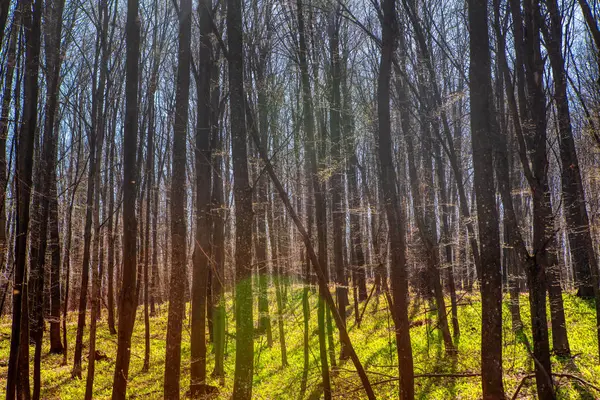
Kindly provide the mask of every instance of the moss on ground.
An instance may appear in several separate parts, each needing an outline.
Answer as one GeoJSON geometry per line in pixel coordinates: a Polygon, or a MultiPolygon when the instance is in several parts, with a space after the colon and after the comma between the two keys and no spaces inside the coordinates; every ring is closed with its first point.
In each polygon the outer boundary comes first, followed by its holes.
{"type": "MultiPolygon", "coordinates": [[[[458,357],[445,356],[441,336],[435,327],[436,316],[427,303],[411,305],[412,328],[411,333],[416,374],[443,373],[476,373],[480,371],[481,311],[478,296],[462,293],[459,302],[459,321],[461,333],[458,343],[458,357]]],[[[288,292],[284,318],[289,366],[282,368],[274,306],[275,300],[270,303],[273,320],[274,345],[268,349],[265,336],[255,337],[255,369],[253,394],[255,399],[298,399],[303,369],[303,325],[301,299],[302,291],[299,286],[292,286],[288,292]]],[[[353,313],[348,316],[348,327],[352,341],[361,360],[367,369],[378,399],[398,398],[397,373],[393,324],[388,315],[385,296],[373,296],[367,306],[360,328],[356,326],[353,313]]],[[[578,375],[596,386],[600,386],[600,365],[597,354],[594,306],[590,303],[567,293],[564,298],[569,337],[573,358],[569,360],[553,359],[553,371],[578,375]]],[[[141,308],[134,328],[130,375],[128,390],[129,398],[161,399],[164,370],[167,305],[161,305],[151,321],[151,366],[148,372],[142,373],[144,349],[144,327],[141,308]]],[[[48,341],[45,336],[42,366],[42,399],[82,399],[84,395],[87,360],[84,355],[83,380],[71,379],[70,375],[76,326],[76,314],[72,313],[68,319],[69,365],[62,365],[62,355],[48,355],[48,341]]],[[[503,359],[505,391],[511,397],[521,380],[533,370],[533,363],[523,343],[511,330],[510,312],[505,301],[504,314],[504,354],[503,359]]],[[[418,399],[481,399],[480,377],[418,377],[415,382],[418,399]]],[[[115,336],[109,334],[104,313],[98,329],[97,348],[108,356],[108,360],[97,362],[94,389],[94,399],[110,399],[117,345],[115,336]]],[[[305,398],[320,398],[320,374],[318,366],[318,339],[316,333],[316,293],[310,292],[311,311],[308,385],[305,398]]],[[[334,376],[333,386],[335,395],[345,399],[362,398],[364,394],[351,362],[347,361],[339,366],[334,376]]],[[[235,357],[235,323],[233,319],[232,300],[228,297],[227,335],[224,386],[219,387],[219,398],[231,398],[235,357]]],[[[600,399],[600,392],[567,378],[558,378],[557,383],[559,397],[565,399],[600,399]]],[[[10,340],[10,317],[4,317],[0,322],[0,386],[5,386],[10,340]]],[[[185,321],[183,334],[181,383],[182,397],[189,386],[190,333],[189,320],[185,321]]],[[[527,295],[521,298],[521,312],[526,334],[531,342],[527,295]]],[[[535,398],[534,380],[526,380],[518,398],[535,398]]],[[[212,372],[214,356],[209,353],[208,372],[212,372]]],[[[86,332],[84,354],[89,340],[86,332]]],[[[219,386],[219,382],[211,379],[210,384],[219,386]]]]}

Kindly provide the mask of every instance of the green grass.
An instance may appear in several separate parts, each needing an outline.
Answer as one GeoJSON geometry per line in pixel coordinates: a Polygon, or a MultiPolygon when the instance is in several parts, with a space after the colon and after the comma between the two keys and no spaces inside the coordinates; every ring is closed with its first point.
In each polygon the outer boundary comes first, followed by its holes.
{"type": "MultiPolygon", "coordinates": [[[[460,297],[459,318],[461,334],[458,344],[458,357],[452,358],[445,356],[440,333],[435,329],[436,317],[427,304],[411,304],[412,322],[422,321],[411,328],[415,374],[480,372],[481,311],[478,296],[461,293],[460,297]]],[[[281,363],[277,324],[273,317],[274,347],[267,348],[265,336],[255,337],[255,369],[253,394],[255,399],[298,399],[303,367],[303,326],[301,301],[302,289],[294,285],[289,291],[286,304],[285,327],[289,366],[281,369],[281,363]]],[[[397,376],[395,341],[392,322],[389,317],[385,297],[372,296],[359,329],[355,326],[353,314],[348,317],[348,327],[352,341],[363,364],[367,369],[378,398],[398,398],[398,381],[380,383],[397,376]]],[[[570,344],[574,356],[572,360],[560,360],[553,357],[553,372],[566,372],[580,376],[596,386],[600,386],[600,365],[597,354],[594,305],[567,293],[564,298],[570,344]]],[[[141,311],[135,324],[128,390],[129,398],[161,399],[164,369],[167,305],[161,305],[157,316],[151,319],[151,369],[145,373],[141,373],[144,350],[144,326],[141,311]]],[[[48,355],[48,340],[45,336],[42,366],[42,399],[82,399],[85,391],[88,335],[84,337],[84,380],[71,379],[70,375],[76,326],[76,315],[72,313],[68,322],[69,350],[69,365],[61,365],[62,355],[48,355]]],[[[524,346],[511,331],[510,313],[505,303],[504,312],[504,351],[503,360],[505,389],[507,396],[512,396],[522,378],[533,370],[533,363],[524,346]]],[[[442,378],[421,377],[416,379],[416,391],[418,399],[481,399],[480,377],[442,378]]],[[[94,386],[94,399],[110,398],[117,345],[115,336],[109,334],[104,314],[98,329],[97,348],[108,356],[108,361],[97,362],[94,386]]],[[[318,398],[320,394],[320,373],[318,365],[318,339],[316,333],[316,294],[310,292],[311,319],[308,385],[306,397],[318,398]]],[[[219,387],[219,398],[231,398],[235,357],[235,323],[233,319],[232,302],[228,296],[226,359],[225,364],[225,385],[219,387]]],[[[333,379],[334,394],[345,399],[363,398],[364,394],[351,362],[340,365],[333,379]]],[[[560,378],[557,383],[559,397],[565,399],[589,399],[600,398],[600,392],[568,379],[560,378]]],[[[5,386],[10,339],[10,318],[2,318],[0,322],[0,385],[5,386]]],[[[189,386],[190,332],[187,319],[184,324],[182,351],[181,391],[183,395],[189,386]]],[[[521,298],[521,312],[526,332],[531,341],[527,296],[521,298]]],[[[535,398],[534,380],[527,380],[518,398],[535,398]]],[[[212,372],[214,356],[209,353],[208,373],[212,372]]],[[[270,304],[272,316],[275,310],[274,293],[270,304]]],[[[218,382],[211,379],[210,384],[218,386],[218,382]]],[[[338,347],[337,332],[333,333],[338,347]]]]}

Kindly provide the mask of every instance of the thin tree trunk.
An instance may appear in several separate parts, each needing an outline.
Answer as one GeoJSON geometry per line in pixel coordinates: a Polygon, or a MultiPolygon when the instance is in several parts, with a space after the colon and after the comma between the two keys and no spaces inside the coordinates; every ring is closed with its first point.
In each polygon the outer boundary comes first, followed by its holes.
{"type": "MultiPolygon", "coordinates": [[[[407,153],[410,181],[413,198],[413,204],[414,214],[420,236],[427,255],[427,290],[433,289],[437,307],[438,323],[444,341],[446,352],[451,353],[456,352],[449,330],[444,296],[441,283],[439,252],[437,236],[437,227],[435,211],[435,200],[433,190],[429,190],[422,194],[420,189],[421,185],[416,169],[415,154],[410,128],[410,118],[407,100],[407,94],[403,83],[398,83],[398,94],[401,104],[400,110],[402,127],[407,145],[407,153]],[[424,206],[421,200],[424,196],[424,206]]],[[[432,141],[429,123],[426,118],[430,110],[426,107],[422,112],[421,129],[423,145],[424,165],[421,179],[426,183],[427,187],[434,188],[432,157],[432,141]]],[[[404,38],[400,37],[400,48],[402,52],[407,51],[404,42],[404,38]]],[[[427,97],[424,92],[422,97],[427,97]]],[[[426,91],[423,87],[422,92],[426,91]]]]}
{"type": "Polygon", "coordinates": [[[200,32],[201,37],[198,73],[196,77],[197,99],[197,124],[195,141],[196,197],[196,227],[193,260],[191,335],[191,373],[190,392],[192,396],[204,395],[207,391],[206,382],[206,315],[210,241],[211,220],[210,216],[211,200],[211,95],[212,47],[210,35],[211,31],[211,1],[205,0],[199,4],[200,32]]]}
{"type": "MultiPolygon", "coordinates": [[[[278,203],[274,204],[276,200],[269,196],[268,218],[269,228],[269,233],[271,246],[273,271],[276,296],[277,312],[277,322],[281,355],[282,367],[288,367],[287,352],[284,324],[284,309],[282,289],[282,284],[281,280],[283,276],[282,272],[283,268],[282,266],[287,260],[289,243],[288,243],[283,221],[284,215],[278,203]]],[[[273,148],[278,148],[276,138],[273,148]]]]}
{"type": "MultiPolygon", "coordinates": [[[[317,158],[317,150],[315,144],[314,122],[309,73],[307,61],[307,47],[306,43],[302,0],[297,0],[299,43],[299,54],[302,85],[302,94],[304,119],[303,123],[306,136],[306,149],[308,156],[310,183],[313,191],[316,215],[318,250],[319,263],[327,280],[327,265],[326,216],[325,201],[322,184],[318,181],[317,158]]],[[[327,284],[319,288],[318,309],[317,315],[318,323],[320,359],[324,396],[326,400],[331,398],[331,387],[327,354],[327,348],[325,326],[325,308],[323,302],[323,297],[328,289],[327,284]]]]}
{"type": "MultiPolygon", "coordinates": [[[[97,150],[102,132],[103,107],[105,92],[106,75],[108,66],[107,51],[103,51],[100,58],[100,52],[105,46],[108,24],[108,16],[107,14],[98,33],[96,45],[96,58],[94,64],[94,71],[100,69],[100,75],[98,85],[93,78],[92,121],[89,137],[89,165],[87,185],[87,195],[84,234],[84,246],[79,303],[78,318],[73,368],[71,373],[72,377],[81,378],[82,370],[83,339],[88,299],[88,293],[92,229],[95,191],[100,189],[96,187],[96,176],[99,172],[97,158],[99,153],[97,150]]],[[[99,6],[99,14],[104,15],[103,9],[108,8],[103,1],[99,6]]]]}
{"type": "Polygon", "coordinates": [[[215,366],[212,375],[223,382],[224,376],[225,326],[225,304],[224,291],[225,237],[224,233],[225,223],[225,208],[223,190],[223,182],[222,169],[223,157],[220,153],[224,150],[221,135],[215,121],[212,126],[214,130],[213,135],[217,136],[214,147],[215,153],[213,175],[213,185],[212,200],[214,212],[213,218],[213,224],[212,253],[214,257],[214,264],[212,278],[213,302],[213,310],[215,366]]]}
{"type": "Polygon", "coordinates": [[[108,299],[107,303],[108,311],[108,327],[111,335],[115,335],[117,332],[115,328],[115,303],[114,276],[115,254],[115,241],[116,231],[114,222],[115,218],[114,213],[115,196],[114,191],[115,187],[114,183],[115,155],[115,147],[116,117],[118,113],[115,111],[119,109],[119,99],[117,99],[115,110],[113,112],[112,131],[111,135],[113,140],[111,141],[110,146],[108,173],[108,212],[107,231],[108,235],[107,264],[107,273],[108,299]]]}
{"type": "Polygon", "coordinates": [[[105,89],[106,77],[108,73],[108,49],[110,45],[107,41],[109,15],[108,14],[108,4],[104,1],[100,6],[99,12],[102,23],[102,31],[100,35],[101,60],[99,89],[97,95],[101,96],[97,105],[98,109],[96,113],[96,132],[94,136],[95,142],[95,155],[92,161],[96,164],[94,168],[95,173],[90,177],[94,182],[87,181],[95,188],[92,192],[94,197],[92,214],[93,222],[93,243],[91,260],[92,278],[91,308],[89,337],[88,364],[86,383],[85,400],[91,400],[93,396],[93,386],[95,370],[96,342],[97,323],[100,313],[100,292],[101,282],[100,271],[101,267],[99,261],[103,257],[99,254],[103,248],[101,244],[100,207],[100,201],[101,193],[100,180],[105,126],[105,119],[106,115],[103,109],[106,93],[105,89]]]}
{"type": "MultiPolygon", "coordinates": [[[[338,310],[343,322],[346,323],[346,309],[348,305],[348,282],[344,259],[344,241],[346,229],[345,218],[345,206],[343,178],[343,168],[341,129],[341,66],[339,42],[340,19],[338,15],[337,9],[332,9],[329,18],[328,26],[329,36],[329,48],[331,64],[330,111],[331,159],[334,170],[331,179],[334,263],[336,282],[336,295],[338,310]]],[[[342,343],[340,350],[340,360],[346,360],[350,356],[342,343]]]]}
{"type": "Polygon", "coordinates": [[[259,150],[260,156],[271,179],[287,210],[302,238],[311,261],[314,266],[321,293],[324,293],[323,300],[329,310],[332,310],[332,317],[338,330],[342,332],[341,338],[349,353],[352,361],[368,398],[371,400],[376,399],[372,387],[364,369],[352,344],[345,326],[338,312],[331,294],[328,289],[327,278],[312,245],[309,237],[291,203],[288,195],[276,175],[266,152],[261,146],[259,136],[255,129],[253,118],[248,102],[246,101],[245,107],[248,120],[248,126],[251,127],[251,134],[255,144],[259,150]]]}

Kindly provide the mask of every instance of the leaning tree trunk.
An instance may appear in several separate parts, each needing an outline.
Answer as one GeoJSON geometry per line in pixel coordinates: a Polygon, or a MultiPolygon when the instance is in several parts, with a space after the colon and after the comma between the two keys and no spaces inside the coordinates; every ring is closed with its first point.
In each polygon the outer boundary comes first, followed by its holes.
{"type": "MultiPolygon", "coordinates": [[[[569,245],[575,273],[575,282],[578,288],[578,295],[582,297],[595,297],[597,320],[600,325],[600,290],[598,286],[598,265],[591,235],[584,190],[572,129],[571,119],[567,91],[567,82],[562,49],[562,20],[557,0],[548,0],[547,5],[550,15],[550,27],[543,29],[546,45],[553,73],[554,93],[558,120],[560,157],[562,166],[561,173],[562,182],[563,204],[568,230],[569,245]]],[[[562,356],[569,356],[568,341],[559,348],[554,347],[562,356]]],[[[598,350],[600,355],[600,329],[597,329],[598,350]]]]}

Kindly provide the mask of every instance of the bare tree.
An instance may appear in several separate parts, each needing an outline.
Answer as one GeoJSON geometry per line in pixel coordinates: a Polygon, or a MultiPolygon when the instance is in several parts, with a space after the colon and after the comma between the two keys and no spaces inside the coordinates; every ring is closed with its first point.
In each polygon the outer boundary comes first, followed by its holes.
{"type": "Polygon", "coordinates": [[[188,114],[191,50],[191,27],[192,9],[191,0],[183,0],[180,5],[179,16],[179,42],[175,107],[175,115],[173,135],[172,169],[171,184],[171,232],[172,254],[167,335],[167,349],[165,361],[164,392],[164,398],[178,399],[180,394],[179,380],[180,376],[182,324],[185,309],[184,296],[184,286],[187,254],[186,243],[186,224],[184,210],[186,193],[185,189],[187,149],[186,142],[186,135],[188,123],[188,114]]]}
{"type": "Polygon", "coordinates": [[[469,74],[470,84],[471,128],[474,174],[474,187],[477,198],[477,206],[481,264],[482,330],[482,346],[486,346],[482,353],[482,382],[484,398],[505,398],[502,377],[502,278],[500,269],[500,242],[499,227],[495,196],[492,153],[493,139],[496,132],[493,115],[491,72],[491,60],[489,52],[488,12],[486,3],[470,0],[468,4],[468,12],[470,31],[470,63],[469,74]]]}
{"type": "Polygon", "coordinates": [[[123,200],[123,259],[121,287],[119,301],[119,322],[117,355],[113,381],[112,400],[125,399],[126,395],[131,353],[131,337],[135,321],[137,305],[137,246],[137,223],[135,211],[136,204],[135,199],[137,187],[136,153],[138,122],[138,83],[139,69],[138,65],[140,54],[139,47],[140,41],[139,10],[139,0],[128,0],[127,7],[126,38],[126,75],[125,98],[125,125],[123,137],[123,182],[122,186],[123,200]]]}
{"type": "MultiPolygon", "coordinates": [[[[42,7],[42,1],[38,0],[34,3],[30,0],[24,0],[19,4],[25,30],[26,55],[25,66],[25,76],[23,89],[24,95],[22,122],[18,137],[17,163],[15,177],[15,186],[17,199],[15,255],[15,268],[13,290],[13,314],[11,332],[11,342],[8,368],[6,396],[7,400],[12,400],[15,396],[17,376],[20,369],[25,369],[28,365],[20,365],[19,352],[22,347],[28,348],[28,324],[22,325],[22,321],[28,321],[29,317],[28,313],[23,311],[27,302],[27,277],[26,272],[27,244],[30,213],[30,199],[32,182],[34,142],[36,137],[37,122],[37,101],[39,89],[38,81],[39,61],[41,42],[40,38],[42,7]]],[[[27,380],[27,397],[29,397],[29,389],[27,380]]]]}
{"type": "Polygon", "coordinates": [[[381,58],[377,86],[377,112],[379,123],[377,142],[383,198],[388,223],[391,261],[391,288],[393,303],[393,314],[396,327],[396,336],[400,381],[400,397],[404,400],[414,399],[414,378],[413,363],[408,314],[408,281],[406,267],[405,218],[396,185],[397,177],[392,155],[392,146],[390,112],[390,87],[392,71],[392,61],[397,33],[395,0],[384,0],[382,4],[383,17],[382,22],[382,39],[381,58]]]}

